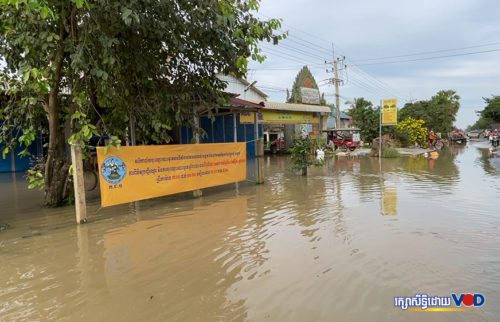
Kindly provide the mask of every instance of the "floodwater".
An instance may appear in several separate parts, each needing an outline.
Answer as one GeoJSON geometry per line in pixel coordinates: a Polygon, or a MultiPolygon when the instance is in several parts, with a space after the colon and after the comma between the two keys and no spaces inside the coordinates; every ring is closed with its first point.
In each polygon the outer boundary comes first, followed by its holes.
{"type": "Polygon", "coordinates": [[[90,202],[90,223],[80,226],[75,225],[73,208],[39,209],[40,194],[36,192],[27,192],[21,175],[0,175],[0,222],[9,224],[0,233],[0,320],[143,321],[419,321],[490,321],[500,319],[500,157],[490,157],[483,143],[445,150],[437,160],[407,157],[383,160],[381,167],[375,158],[341,158],[329,160],[323,168],[312,168],[307,178],[291,174],[285,157],[265,157],[266,184],[258,186],[250,182],[206,190],[202,198],[194,199],[186,194],[102,209],[94,196],[90,202]],[[394,297],[421,294],[440,296],[469,292],[483,294],[486,301],[482,307],[463,312],[410,312],[394,307],[394,297]]]}

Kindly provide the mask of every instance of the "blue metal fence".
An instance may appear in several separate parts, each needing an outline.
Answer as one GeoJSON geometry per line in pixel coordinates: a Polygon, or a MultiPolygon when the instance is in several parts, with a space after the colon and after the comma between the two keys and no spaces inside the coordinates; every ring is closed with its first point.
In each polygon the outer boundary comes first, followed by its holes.
{"type": "MultiPolygon", "coordinates": [[[[223,116],[216,116],[213,120],[208,117],[200,117],[200,127],[207,133],[201,139],[201,143],[217,143],[234,142],[233,115],[227,115],[223,116]]],[[[241,124],[238,116],[236,124],[237,128],[237,142],[247,142],[247,157],[254,157],[255,153],[255,131],[254,124],[241,124]]],[[[180,144],[191,144],[193,137],[193,130],[187,127],[181,127],[181,133],[180,144]]],[[[258,124],[259,132],[259,137],[263,137],[263,128],[262,124],[258,124]]]]}

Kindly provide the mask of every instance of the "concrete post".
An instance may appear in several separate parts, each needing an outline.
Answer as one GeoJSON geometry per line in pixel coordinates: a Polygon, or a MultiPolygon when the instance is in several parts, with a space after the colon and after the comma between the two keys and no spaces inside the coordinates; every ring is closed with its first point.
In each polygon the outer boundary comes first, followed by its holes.
{"type": "Polygon", "coordinates": [[[259,137],[258,114],[256,111],[255,116],[254,124],[255,136],[255,148],[256,170],[256,180],[257,184],[261,184],[264,183],[264,163],[263,165],[264,148],[263,139],[259,137]]]}
{"type": "MultiPolygon", "coordinates": [[[[237,133],[237,114],[235,111],[233,114],[233,140],[235,143],[238,142],[237,133]]],[[[237,181],[235,184],[235,187],[238,195],[239,192],[239,184],[237,181]]]]}
{"type": "Polygon", "coordinates": [[[131,146],[135,146],[137,145],[136,138],[136,125],[135,118],[134,116],[130,116],[129,122],[130,134],[130,140],[131,146]]]}
{"type": "Polygon", "coordinates": [[[78,144],[71,144],[71,155],[73,171],[74,192],[75,196],[75,201],[76,221],[79,225],[87,222],[87,216],[86,201],[84,180],[83,159],[82,147],[78,144]]]}
{"type": "MultiPolygon", "coordinates": [[[[194,120],[195,129],[193,129],[194,138],[195,144],[200,144],[200,135],[198,131],[200,122],[198,115],[197,116],[195,113],[193,121],[194,120]]],[[[199,189],[193,191],[193,196],[196,198],[198,198],[202,196],[203,194],[201,189],[199,189]]]]}

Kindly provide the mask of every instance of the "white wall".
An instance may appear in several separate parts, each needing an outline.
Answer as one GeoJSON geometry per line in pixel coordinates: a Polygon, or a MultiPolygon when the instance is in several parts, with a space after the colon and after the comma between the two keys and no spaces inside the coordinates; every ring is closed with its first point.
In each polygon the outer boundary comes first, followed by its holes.
{"type": "Polygon", "coordinates": [[[220,74],[216,76],[222,80],[227,82],[228,86],[226,87],[225,91],[230,93],[239,94],[238,98],[245,99],[260,101],[264,101],[266,98],[262,96],[253,89],[251,87],[245,94],[245,88],[248,86],[246,85],[236,78],[230,75],[224,75],[220,74]]]}

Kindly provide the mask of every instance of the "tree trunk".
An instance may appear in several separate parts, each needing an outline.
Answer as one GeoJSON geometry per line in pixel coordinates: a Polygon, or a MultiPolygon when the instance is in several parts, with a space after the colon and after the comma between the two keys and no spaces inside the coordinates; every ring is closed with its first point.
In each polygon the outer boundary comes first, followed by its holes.
{"type": "Polygon", "coordinates": [[[45,165],[45,178],[44,176],[45,190],[44,205],[48,207],[54,207],[61,206],[67,196],[67,185],[69,165],[66,158],[65,149],[65,143],[64,129],[61,125],[61,116],[59,96],[61,77],[62,79],[62,70],[64,58],[64,43],[66,36],[66,32],[62,21],[60,24],[59,36],[60,34],[59,46],[53,61],[55,68],[55,73],[53,82],[53,86],[49,95],[48,100],[47,108],[49,128],[49,142],[47,159],[45,165]]]}
{"type": "Polygon", "coordinates": [[[307,176],[307,171],[308,173],[307,169],[307,165],[306,167],[303,167],[301,173],[302,171],[302,176],[307,176]]]}
{"type": "Polygon", "coordinates": [[[49,112],[48,116],[49,122],[49,142],[48,153],[45,168],[45,194],[44,205],[48,207],[54,207],[61,206],[67,196],[67,191],[66,191],[68,176],[69,164],[67,161],[65,151],[65,140],[64,131],[61,125],[59,111],[59,105],[57,93],[49,95],[49,112]]]}

